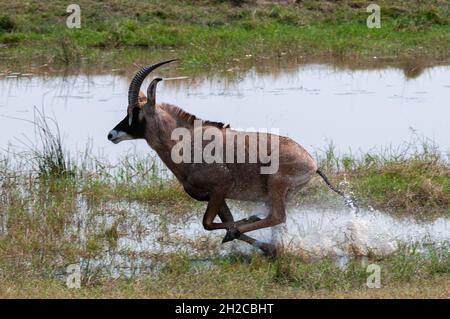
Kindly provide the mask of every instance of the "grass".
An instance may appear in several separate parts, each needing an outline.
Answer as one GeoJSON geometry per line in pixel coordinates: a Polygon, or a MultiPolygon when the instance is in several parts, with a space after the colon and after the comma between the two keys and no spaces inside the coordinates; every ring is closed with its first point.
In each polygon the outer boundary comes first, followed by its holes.
{"type": "MultiPolygon", "coordinates": [[[[327,258],[310,263],[288,253],[274,261],[257,256],[205,257],[210,263],[203,266],[182,252],[160,254],[118,250],[118,240],[123,237],[142,238],[152,230],[136,221],[131,205],[138,202],[147,212],[153,212],[161,218],[157,227],[165,230],[165,237],[173,237],[166,225],[171,221],[183,222],[188,213],[204,210],[205,206],[189,198],[176,180],[151,158],[127,155],[116,165],[91,157],[88,149],[83,157],[75,158],[66,152],[56,123],[38,111],[35,118],[37,142],[20,154],[1,153],[0,162],[0,297],[147,297],[162,298],[193,297],[256,298],[341,297],[449,297],[450,257],[448,250],[431,249],[424,255],[413,246],[405,247],[387,256],[369,255],[367,261],[381,266],[381,289],[368,289],[365,284],[368,275],[360,260],[354,259],[343,269],[327,258]],[[125,258],[138,265],[143,259],[154,261],[148,272],[128,278],[113,279],[105,269],[111,265],[95,263],[118,257],[125,258]],[[82,289],[68,289],[64,283],[66,265],[81,262],[83,271],[82,289]]],[[[374,56],[404,60],[406,70],[417,70],[416,64],[408,66],[410,57],[425,60],[449,58],[449,3],[441,0],[419,1],[377,1],[382,9],[382,29],[366,28],[366,3],[358,0],[326,1],[298,1],[294,4],[256,4],[252,1],[107,1],[79,0],[82,11],[82,29],[70,30],[65,27],[67,2],[62,1],[40,2],[0,3],[0,64],[8,73],[14,68],[76,67],[94,64],[108,70],[176,56],[183,60],[182,68],[191,71],[222,70],[271,58],[301,59],[307,56],[322,56],[340,59],[370,59],[374,56]]],[[[363,154],[337,154],[332,147],[317,154],[320,166],[335,184],[354,195],[362,206],[371,206],[389,213],[419,217],[450,216],[450,159],[428,141],[416,142],[394,149],[380,150],[363,154]]],[[[316,177],[297,198],[300,204],[336,202],[337,197],[316,177]]],[[[208,248],[209,242],[197,244],[208,248]]]]}
{"type": "MultiPolygon", "coordinates": [[[[353,193],[360,203],[385,211],[406,213],[418,216],[429,216],[435,212],[446,215],[450,214],[450,175],[449,154],[445,155],[431,140],[413,135],[412,140],[401,145],[396,148],[390,148],[362,154],[336,154],[332,144],[325,150],[317,155],[320,159],[319,164],[327,173],[331,173],[333,182],[353,193]]],[[[313,181],[307,188],[305,194],[314,193],[314,189],[318,188],[317,181],[313,181]]]]}
{"type": "Polygon", "coordinates": [[[298,1],[293,4],[257,4],[253,1],[239,1],[241,2],[204,0],[200,1],[149,1],[136,3],[128,0],[101,2],[89,0],[80,0],[82,27],[78,29],[69,29],[64,25],[68,15],[65,11],[67,3],[63,1],[10,3],[0,3],[0,42],[4,64],[8,66],[38,64],[61,65],[98,64],[106,68],[127,66],[170,57],[177,57],[183,60],[182,68],[191,71],[226,69],[231,65],[241,64],[248,60],[255,61],[271,57],[283,57],[300,58],[305,56],[352,57],[399,57],[403,59],[420,56],[433,59],[446,59],[449,55],[450,16],[448,3],[442,0],[418,1],[412,6],[408,0],[378,1],[382,11],[382,28],[369,30],[366,25],[366,2],[358,0],[328,1],[298,1]]]}
{"type": "Polygon", "coordinates": [[[311,264],[301,261],[298,257],[286,255],[274,262],[259,256],[254,256],[249,258],[239,257],[217,258],[212,260],[212,266],[206,267],[192,264],[186,256],[176,254],[169,256],[164,267],[158,275],[144,275],[130,279],[101,277],[96,280],[82,285],[81,289],[67,289],[64,281],[55,279],[45,279],[27,274],[23,276],[4,276],[3,284],[0,288],[0,297],[23,297],[28,298],[38,296],[49,298],[61,297],[68,298],[106,298],[236,298],[359,298],[448,298],[450,284],[449,277],[450,255],[443,253],[439,260],[409,253],[401,252],[392,255],[382,260],[370,260],[381,267],[381,289],[371,289],[366,286],[367,276],[367,266],[356,259],[345,268],[340,268],[330,260],[325,259],[311,264]]]}
{"type": "Polygon", "coordinates": [[[54,178],[63,178],[73,176],[75,172],[73,170],[70,155],[63,147],[63,141],[57,123],[36,108],[34,110],[34,123],[36,136],[41,149],[39,149],[34,146],[28,145],[28,149],[39,173],[39,177],[43,179],[54,178]]]}

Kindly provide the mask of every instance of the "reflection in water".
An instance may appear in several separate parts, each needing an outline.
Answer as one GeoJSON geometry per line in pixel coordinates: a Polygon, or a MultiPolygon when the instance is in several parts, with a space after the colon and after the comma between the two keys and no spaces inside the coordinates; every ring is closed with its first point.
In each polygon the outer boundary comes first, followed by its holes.
{"type": "MultiPolygon", "coordinates": [[[[260,73],[253,70],[233,78],[214,76],[206,78],[197,77],[186,80],[164,82],[159,88],[157,100],[175,104],[202,118],[229,123],[236,128],[277,128],[282,135],[290,136],[311,151],[322,149],[332,140],[339,152],[366,151],[372,148],[399,144],[409,139],[412,129],[433,140],[445,151],[450,148],[450,134],[448,101],[450,97],[450,66],[441,66],[428,69],[415,79],[407,80],[399,69],[367,70],[352,71],[316,64],[291,68],[285,73],[260,73]]],[[[106,134],[126,114],[128,79],[118,73],[111,74],[90,76],[84,75],[60,77],[31,76],[0,77],[0,112],[2,128],[0,147],[5,148],[8,143],[23,135],[33,136],[33,126],[12,118],[33,119],[33,107],[44,108],[46,114],[57,119],[66,143],[72,152],[84,150],[88,140],[92,138],[93,152],[115,160],[119,154],[130,151],[146,154],[150,150],[144,141],[124,142],[116,146],[106,140],[106,134]]]]}
{"type": "MultiPolygon", "coordinates": [[[[325,56],[301,56],[288,54],[277,58],[265,58],[256,59],[251,55],[247,55],[240,59],[235,59],[216,66],[207,71],[203,69],[193,69],[194,75],[202,74],[209,77],[219,74],[223,77],[234,79],[241,77],[252,70],[259,76],[270,75],[283,75],[297,70],[299,66],[316,65],[325,65],[336,70],[346,71],[377,70],[391,68],[399,69],[406,78],[415,78],[421,75],[426,69],[438,66],[449,66],[450,60],[438,60],[421,57],[404,57],[400,59],[394,57],[382,56],[362,57],[356,58],[325,56]]],[[[95,75],[120,74],[126,76],[131,79],[137,68],[154,62],[176,58],[170,53],[154,52],[149,61],[148,50],[139,50],[139,48],[134,48],[129,50],[125,50],[123,54],[129,56],[132,62],[120,59],[114,62],[113,69],[109,61],[101,60],[96,63],[68,64],[47,64],[43,60],[41,64],[35,61],[30,64],[23,61],[16,63],[8,60],[6,65],[4,61],[0,60],[0,76],[7,76],[11,77],[39,75],[59,75],[63,77],[87,74],[95,75]]],[[[178,64],[157,72],[163,72],[164,76],[172,76],[185,72],[184,65],[178,64]]]]}

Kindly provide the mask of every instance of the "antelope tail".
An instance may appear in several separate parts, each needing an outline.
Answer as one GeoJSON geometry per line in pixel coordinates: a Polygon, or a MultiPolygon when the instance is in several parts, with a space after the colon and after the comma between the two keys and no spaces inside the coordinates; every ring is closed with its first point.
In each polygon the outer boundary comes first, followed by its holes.
{"type": "Polygon", "coordinates": [[[347,199],[347,196],[341,191],[334,187],[328,179],[326,175],[319,169],[317,169],[316,173],[322,177],[322,178],[325,182],[329,188],[338,194],[346,199],[347,199]]]}
{"type": "Polygon", "coordinates": [[[346,195],[341,191],[334,187],[323,172],[319,169],[317,169],[316,172],[319,176],[320,175],[325,182],[329,188],[344,198],[345,204],[349,207],[353,209],[357,212],[359,211],[359,208],[357,204],[355,199],[348,195],[346,195]]]}

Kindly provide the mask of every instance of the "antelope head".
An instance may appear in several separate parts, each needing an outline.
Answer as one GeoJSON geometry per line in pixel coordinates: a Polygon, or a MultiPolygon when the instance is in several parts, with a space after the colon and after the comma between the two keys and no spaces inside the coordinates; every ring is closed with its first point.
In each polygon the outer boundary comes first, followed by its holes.
{"type": "Polygon", "coordinates": [[[107,139],[116,144],[124,140],[141,139],[145,139],[146,125],[146,114],[150,116],[155,112],[155,96],[157,83],[163,79],[159,78],[155,78],[150,84],[147,90],[147,98],[140,88],[144,80],[152,71],[161,66],[177,60],[169,60],[144,67],[135,75],[130,84],[128,95],[128,105],[127,114],[124,119],[115,126],[108,134],[107,139]]]}

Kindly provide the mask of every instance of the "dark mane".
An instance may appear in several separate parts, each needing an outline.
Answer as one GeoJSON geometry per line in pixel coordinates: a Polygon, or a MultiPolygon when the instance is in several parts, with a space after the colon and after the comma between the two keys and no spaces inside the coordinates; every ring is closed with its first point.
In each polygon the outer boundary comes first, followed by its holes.
{"type": "Polygon", "coordinates": [[[161,108],[167,112],[173,115],[178,120],[190,125],[190,126],[194,125],[194,120],[198,120],[202,121],[202,124],[216,127],[220,129],[225,128],[230,128],[230,124],[225,124],[221,122],[218,122],[206,120],[201,119],[192,114],[189,113],[185,111],[179,107],[164,103],[160,105],[161,108]]]}

